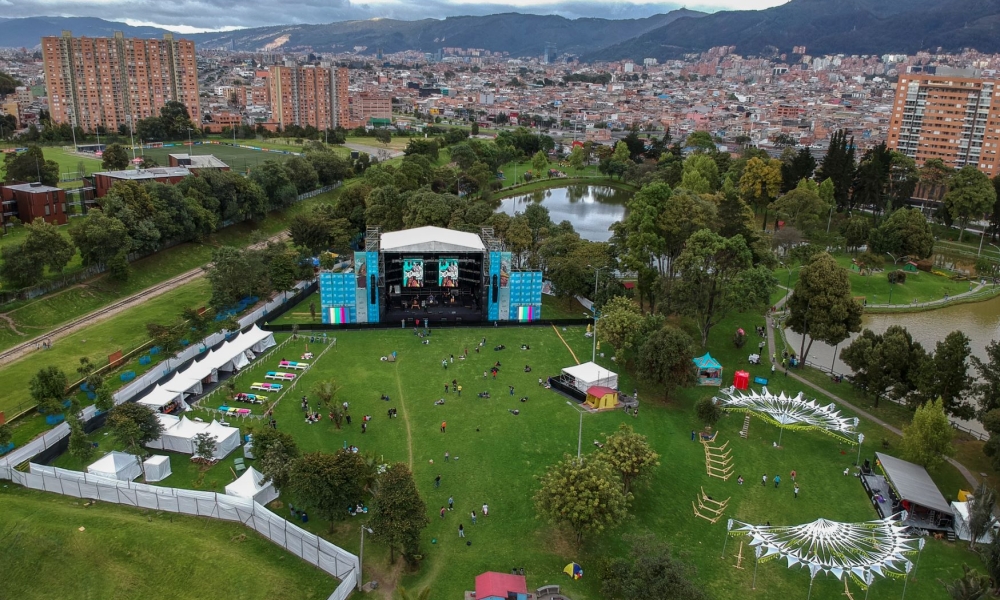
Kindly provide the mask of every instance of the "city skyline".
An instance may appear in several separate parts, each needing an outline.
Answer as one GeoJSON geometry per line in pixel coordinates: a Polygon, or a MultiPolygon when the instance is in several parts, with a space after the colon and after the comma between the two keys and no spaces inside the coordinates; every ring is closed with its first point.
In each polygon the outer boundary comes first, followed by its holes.
{"type": "Polygon", "coordinates": [[[784,4],[790,0],[696,0],[692,2],[661,2],[650,0],[633,0],[626,2],[599,0],[546,1],[524,0],[505,0],[501,2],[471,3],[453,0],[432,0],[428,2],[410,3],[393,0],[376,0],[363,3],[340,0],[329,2],[306,0],[297,10],[287,13],[276,21],[270,4],[253,1],[247,2],[188,0],[172,3],[139,3],[122,0],[31,0],[23,1],[0,0],[7,18],[45,16],[93,17],[119,21],[136,26],[153,26],[184,34],[257,27],[277,24],[312,24],[378,18],[409,20],[466,15],[483,15],[507,12],[518,12],[543,15],[551,14],[571,18],[597,17],[618,19],[641,18],[682,8],[707,12],[763,9],[784,4]]]}

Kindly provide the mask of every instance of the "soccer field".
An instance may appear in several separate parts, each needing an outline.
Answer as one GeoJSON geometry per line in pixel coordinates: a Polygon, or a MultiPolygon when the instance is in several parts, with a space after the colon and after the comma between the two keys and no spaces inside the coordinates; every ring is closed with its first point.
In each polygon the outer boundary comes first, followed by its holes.
{"type": "MultiPolygon", "coordinates": [[[[296,361],[307,348],[318,357],[276,409],[277,427],[294,435],[303,451],[333,451],[354,444],[380,462],[402,462],[411,466],[431,523],[422,536],[423,561],[419,571],[398,579],[384,549],[370,539],[365,549],[365,581],[376,579],[384,586],[400,583],[413,590],[431,587],[432,597],[455,598],[471,587],[477,573],[525,567],[529,588],[558,583],[573,600],[600,599],[598,574],[603,557],[624,555],[628,548],[627,535],[652,532],[671,544],[674,553],[694,568],[692,578],[716,600],[742,600],[750,589],[753,572],[752,552],[744,542],[742,569],[734,569],[741,540],[731,539],[722,558],[726,517],[754,523],[801,524],[821,517],[855,523],[877,518],[858,479],[841,475],[854,462],[856,448],[821,433],[785,431],[780,449],[772,447],[778,431],[754,418],[747,441],[740,438],[742,414],[724,417],[717,426],[719,446],[728,441],[734,457],[735,473],[745,476],[745,486],[706,476],[703,445],[690,440],[690,431],[702,428],[692,411],[695,399],[719,393],[717,388],[692,388],[679,392],[668,402],[643,400],[638,418],[616,411],[583,415],[582,450],[585,456],[595,451],[594,442],[625,422],[646,436],[661,458],[649,481],[636,489],[631,518],[622,526],[587,538],[578,550],[567,533],[537,518],[532,500],[538,477],[553,462],[576,453],[580,415],[564,396],[539,386],[537,379],[559,374],[561,368],[589,359],[591,343],[580,326],[557,331],[550,327],[493,328],[433,330],[427,346],[410,330],[336,332],[336,345],[308,344],[308,337],[287,343],[267,364],[253,365],[240,381],[258,381],[283,358],[296,361]],[[335,402],[348,402],[354,422],[339,429],[325,417],[317,424],[305,424],[298,400],[316,383],[332,378],[341,389],[335,402]],[[693,515],[692,504],[701,489],[716,499],[731,498],[723,519],[714,524],[693,515]],[[570,560],[582,564],[587,576],[573,582],[561,570],[570,560]],[[761,473],[781,474],[787,481],[780,489],[759,485],[761,473]],[[786,474],[796,469],[802,492],[794,499],[786,474]],[[488,503],[489,516],[472,525],[468,514],[488,503]],[[464,387],[460,396],[443,388],[454,379],[464,387]],[[497,379],[482,374],[499,361],[502,367],[497,379]],[[454,497],[455,510],[439,516],[449,497],[454,497]],[[378,360],[394,351],[399,355],[395,364],[378,360]],[[372,415],[363,434],[360,428],[363,415],[372,415]],[[467,538],[458,539],[457,525],[464,524],[467,538]],[[398,409],[398,419],[386,416],[389,408],[398,409]],[[487,342],[478,354],[474,350],[485,335],[487,342]],[[489,400],[476,396],[489,390],[489,400]]],[[[923,554],[917,575],[908,582],[908,594],[922,598],[948,598],[938,580],[958,577],[961,563],[978,561],[963,546],[931,540],[923,554]]],[[[804,596],[810,580],[806,571],[773,561],[761,564],[755,581],[760,598],[804,596]]],[[[347,517],[327,537],[350,551],[357,553],[359,520],[347,517]]],[[[820,575],[815,582],[812,598],[830,600],[843,597],[844,582],[820,575]]],[[[868,598],[896,598],[902,591],[902,580],[878,579],[868,598]]],[[[619,388],[630,391],[636,382],[613,363],[599,358],[601,364],[620,372],[619,388]]],[[[325,534],[329,526],[313,514],[307,528],[325,534]]],[[[861,428],[870,439],[878,439],[881,431],[863,422],[861,428]]],[[[640,385],[640,398],[657,398],[659,391],[640,385]]],[[[733,352],[719,346],[720,359],[726,364],[733,352]]],[[[755,367],[750,374],[767,376],[766,367],[755,367]]],[[[850,590],[859,598],[865,596],[852,581],[850,590]]],[[[722,347],[723,331],[711,338],[722,347]]],[[[284,496],[281,501],[301,505],[294,497],[284,496]]]]}
{"type": "MultiPolygon", "coordinates": [[[[230,166],[233,171],[244,172],[267,160],[283,162],[294,155],[274,150],[269,151],[261,150],[255,150],[219,144],[194,145],[193,155],[213,155],[230,166]]],[[[142,154],[155,160],[160,166],[167,166],[169,162],[169,154],[188,153],[189,147],[185,144],[177,144],[173,146],[141,150],[142,154]]]]}

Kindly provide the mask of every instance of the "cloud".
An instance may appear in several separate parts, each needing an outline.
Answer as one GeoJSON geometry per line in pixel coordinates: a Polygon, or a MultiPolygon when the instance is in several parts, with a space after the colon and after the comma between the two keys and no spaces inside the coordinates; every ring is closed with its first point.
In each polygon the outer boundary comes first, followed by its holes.
{"type": "Polygon", "coordinates": [[[6,17],[51,16],[95,17],[109,20],[154,25],[184,33],[284,24],[319,23],[380,17],[403,19],[439,18],[458,15],[480,15],[501,12],[523,12],[537,14],[557,14],[568,17],[640,18],[686,6],[690,9],[712,11],[727,9],[760,9],[784,3],[788,0],[695,0],[689,3],[648,0],[630,0],[626,2],[611,0],[508,0],[486,3],[452,0],[422,0],[416,3],[409,0],[296,0],[294,4],[269,0],[173,0],[169,2],[153,0],[0,0],[6,17]]]}

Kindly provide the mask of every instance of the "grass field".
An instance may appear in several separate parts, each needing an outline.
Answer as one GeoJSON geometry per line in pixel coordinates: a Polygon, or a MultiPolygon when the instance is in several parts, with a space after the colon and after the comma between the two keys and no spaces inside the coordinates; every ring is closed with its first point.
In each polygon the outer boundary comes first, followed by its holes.
{"type": "Polygon", "coordinates": [[[0,503],[5,518],[0,522],[0,560],[3,576],[2,597],[25,600],[59,598],[96,598],[119,600],[146,598],[200,599],[225,597],[243,600],[326,599],[338,582],[239,524],[97,503],[84,507],[84,501],[57,495],[31,491],[13,486],[0,486],[0,503]]]}
{"type": "MultiPolygon", "coordinates": [[[[431,586],[434,597],[457,598],[481,571],[525,566],[530,588],[557,582],[573,599],[599,599],[597,576],[570,582],[560,570],[573,559],[595,576],[602,557],[626,552],[623,534],[652,531],[671,543],[676,553],[696,567],[695,579],[718,600],[742,598],[749,587],[752,570],[736,571],[731,566],[740,544],[730,542],[725,560],[720,558],[724,536],[724,520],[714,525],[693,516],[691,505],[701,487],[716,498],[732,498],[725,516],[753,522],[800,523],[822,517],[849,522],[876,518],[858,480],[841,476],[842,469],[854,463],[856,449],[819,433],[785,432],[781,449],[771,448],[778,431],[754,419],[749,441],[738,438],[742,420],[737,414],[719,422],[720,443],[730,439],[737,471],[749,481],[744,487],[705,476],[702,445],[690,441],[690,431],[699,428],[692,411],[693,400],[716,392],[711,388],[687,388],[665,403],[656,390],[639,385],[643,402],[638,419],[615,412],[583,416],[583,452],[593,452],[593,441],[625,421],[647,436],[662,459],[649,484],[638,488],[632,519],[621,527],[590,539],[577,551],[564,533],[536,519],[530,498],[546,465],[575,450],[579,415],[560,395],[538,387],[537,380],[575,362],[573,355],[551,327],[437,330],[426,347],[409,331],[339,332],[337,345],[299,379],[299,389],[276,408],[278,427],[294,434],[303,449],[333,451],[351,443],[387,462],[400,461],[412,465],[432,523],[422,538],[425,560],[420,571],[401,580],[410,590],[431,586]],[[304,423],[296,400],[317,381],[333,377],[343,387],[336,401],[349,401],[354,424],[338,431],[327,419],[312,425],[304,423]],[[762,472],[786,475],[792,468],[799,472],[800,498],[793,500],[790,487],[753,486],[762,472]],[[482,371],[499,359],[504,365],[499,380],[483,380],[482,371]],[[486,502],[491,514],[473,527],[466,516],[486,502]],[[443,370],[439,361],[451,354],[460,355],[467,346],[471,352],[469,361],[456,360],[443,370]],[[465,387],[461,397],[442,391],[445,382],[455,378],[465,387]],[[442,519],[437,513],[452,495],[457,509],[442,519]],[[397,350],[400,358],[395,364],[378,362],[378,356],[397,350]],[[471,547],[457,541],[457,524],[464,523],[471,547]],[[359,430],[360,416],[374,415],[364,435],[359,430]],[[482,355],[472,351],[481,337],[488,337],[482,355]],[[390,420],[384,415],[389,407],[399,408],[399,419],[390,420]],[[490,390],[492,399],[478,399],[476,392],[490,390]],[[442,419],[448,421],[447,434],[438,432],[442,419]],[[442,474],[441,488],[434,488],[433,478],[442,474]],[[493,352],[496,343],[505,344],[509,350],[493,352]],[[522,342],[531,345],[531,351],[517,350],[522,342]],[[532,373],[523,373],[524,362],[532,365],[532,373]],[[384,393],[393,399],[387,403],[377,399],[384,393]],[[507,392],[507,385],[516,387],[513,398],[507,392]],[[443,397],[446,405],[436,406],[433,401],[443,397]],[[446,450],[454,460],[442,462],[446,450]]],[[[961,561],[978,564],[961,546],[931,541],[908,588],[915,598],[947,598],[936,578],[951,579],[959,574],[961,561]]],[[[798,596],[808,585],[808,574],[773,562],[760,567],[757,584],[760,597],[798,596]]],[[[727,338],[736,324],[751,328],[760,318],[730,318],[713,333],[710,347],[729,372],[748,366],[727,338]]],[[[386,562],[386,552],[375,543],[366,548],[366,578],[394,584],[395,571],[386,562]]],[[[559,331],[580,360],[589,358],[590,344],[581,326],[559,331]]],[[[357,551],[357,521],[337,525],[330,539],[351,551],[357,551]]],[[[843,583],[818,577],[812,597],[833,600],[843,592],[843,583]]],[[[871,599],[892,598],[901,593],[902,581],[879,580],[870,592],[871,599]]],[[[880,440],[886,432],[865,422],[860,427],[869,439],[880,440]]],[[[280,352],[293,358],[306,348],[301,339],[280,352]]],[[[329,525],[314,517],[307,526],[316,533],[326,532],[329,525]]],[[[249,380],[275,365],[253,365],[249,380]]],[[[623,372],[619,387],[630,390],[635,381],[623,372]]],[[[752,375],[770,376],[768,366],[750,368],[752,375]]],[[[869,457],[875,446],[867,446],[862,453],[869,457]]],[[[770,388],[782,389],[781,376],[770,388]]]]}
{"type": "MultiPolygon", "coordinates": [[[[293,156],[282,152],[271,152],[260,150],[252,150],[220,144],[209,144],[207,145],[196,145],[193,149],[194,155],[213,155],[230,166],[233,171],[244,172],[268,160],[283,162],[293,156]]],[[[143,155],[152,158],[161,166],[167,166],[169,162],[169,154],[188,153],[189,147],[185,144],[178,143],[177,146],[142,150],[143,155]]],[[[255,141],[238,141],[237,143],[256,146],[262,146],[255,141]]],[[[300,148],[293,151],[302,151],[300,148]]]]}

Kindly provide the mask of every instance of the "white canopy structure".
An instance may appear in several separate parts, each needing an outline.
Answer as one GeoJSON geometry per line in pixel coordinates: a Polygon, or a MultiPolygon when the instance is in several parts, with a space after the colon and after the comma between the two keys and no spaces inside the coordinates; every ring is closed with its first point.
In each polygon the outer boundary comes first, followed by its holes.
{"type": "Polygon", "coordinates": [[[142,404],[159,413],[163,412],[165,408],[168,408],[173,402],[182,410],[187,410],[190,408],[183,399],[183,394],[179,392],[166,390],[161,386],[157,385],[151,392],[137,401],[138,404],[142,404]]]}
{"type": "Polygon", "coordinates": [[[227,495],[251,499],[264,506],[278,497],[280,493],[274,487],[271,481],[264,482],[265,476],[251,466],[234,482],[226,485],[225,492],[227,495]]]}
{"type": "MultiPolygon", "coordinates": [[[[969,517],[970,503],[953,501],[951,505],[954,517],[954,530],[957,537],[964,541],[971,541],[972,536],[969,526],[969,517]]],[[[991,543],[994,536],[1000,528],[996,518],[992,516],[989,530],[976,541],[982,543],[991,543]]]]}
{"type": "Polygon", "coordinates": [[[167,415],[159,415],[160,421],[164,426],[164,431],[160,438],[147,444],[151,448],[171,451],[194,455],[196,450],[194,438],[200,433],[208,433],[214,436],[216,440],[216,447],[213,459],[222,459],[239,446],[240,433],[238,428],[223,425],[214,420],[210,423],[199,422],[190,420],[185,417],[171,417],[167,415]]]}
{"type": "Polygon", "coordinates": [[[161,386],[163,389],[169,392],[176,392],[184,394],[202,394],[203,388],[201,379],[193,378],[187,375],[186,372],[179,372],[170,380],[161,386]]]}
{"type": "Polygon", "coordinates": [[[140,465],[140,460],[135,455],[114,451],[107,454],[87,467],[87,472],[96,476],[125,481],[131,481],[142,475],[142,469],[140,465]]]}
{"type": "Polygon", "coordinates": [[[589,362],[561,369],[563,373],[573,379],[572,385],[578,390],[586,394],[589,389],[594,386],[601,386],[610,388],[616,390],[618,389],[618,375],[592,362],[589,362]]]}
{"type": "Polygon", "coordinates": [[[254,353],[259,354],[276,345],[273,337],[273,333],[261,330],[255,324],[251,329],[234,339],[230,343],[238,343],[237,347],[243,348],[243,350],[252,350],[254,353]]]}
{"type": "Polygon", "coordinates": [[[432,226],[425,226],[416,228],[392,232],[382,233],[380,241],[380,247],[383,252],[395,252],[399,253],[412,252],[416,253],[439,252],[485,252],[486,248],[479,234],[458,231],[432,226]]]}
{"type": "Polygon", "coordinates": [[[864,587],[870,585],[876,576],[904,577],[913,566],[908,557],[922,549],[924,540],[903,534],[907,527],[901,523],[905,518],[905,513],[902,519],[896,520],[899,515],[880,520],[858,523],[843,523],[820,519],[807,524],[792,526],[776,526],[754,525],[732,520],[727,523],[730,535],[748,535],[760,561],[778,558],[786,560],[788,567],[800,566],[809,570],[811,578],[822,572],[831,574],[839,579],[848,574],[864,587]]]}
{"type": "Polygon", "coordinates": [[[736,412],[748,412],[780,428],[806,430],[820,430],[850,444],[857,444],[859,440],[855,428],[858,423],[858,418],[841,416],[833,403],[823,406],[814,400],[806,401],[802,392],[793,397],[786,395],[783,391],[777,395],[772,394],[765,386],[760,393],[752,390],[747,394],[733,387],[722,390],[727,398],[717,398],[724,410],[736,412]]]}
{"type": "Polygon", "coordinates": [[[146,483],[152,483],[160,481],[172,474],[169,457],[162,455],[154,455],[143,462],[143,469],[146,483]]]}

